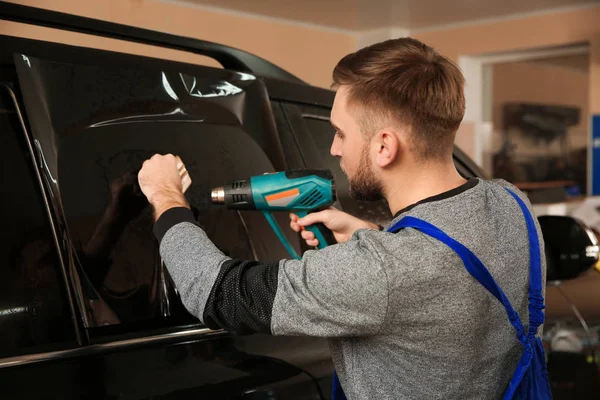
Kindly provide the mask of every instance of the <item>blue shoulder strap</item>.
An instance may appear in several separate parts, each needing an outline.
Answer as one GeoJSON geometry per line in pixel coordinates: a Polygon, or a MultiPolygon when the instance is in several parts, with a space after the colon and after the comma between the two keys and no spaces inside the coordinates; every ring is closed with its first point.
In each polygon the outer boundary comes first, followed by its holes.
{"type": "Polygon", "coordinates": [[[511,324],[515,329],[517,338],[524,347],[524,351],[504,395],[503,400],[512,399],[518,391],[523,390],[528,391],[532,378],[540,388],[544,388],[549,392],[549,385],[545,369],[539,365],[544,365],[543,348],[540,339],[535,336],[540,325],[544,322],[542,286],[542,274],[540,244],[534,220],[526,205],[515,193],[506,189],[519,205],[525,218],[528,234],[530,258],[530,275],[528,293],[529,328],[526,334],[518,315],[501,289],[481,261],[467,248],[430,223],[410,216],[402,218],[387,231],[394,232],[404,228],[414,228],[441,241],[453,249],[462,260],[467,271],[476,279],[497,299],[502,303],[511,324]],[[530,377],[523,388],[519,387],[526,373],[530,377]],[[534,360],[539,370],[532,375],[531,366],[534,360]]]}
{"type": "MultiPolygon", "coordinates": [[[[404,228],[413,228],[439,240],[454,250],[462,260],[467,271],[495,297],[504,307],[509,320],[516,331],[518,339],[524,346],[527,342],[527,335],[518,314],[513,308],[505,294],[495,281],[487,269],[475,254],[459,242],[450,237],[440,229],[427,222],[407,215],[387,230],[391,232],[396,232],[404,228]]],[[[523,201],[514,193],[506,189],[518,203],[525,217],[528,232],[530,252],[529,317],[529,327],[528,334],[533,336],[544,319],[541,277],[541,260],[539,240],[533,218],[523,201]]]]}
{"type": "Polygon", "coordinates": [[[540,243],[534,219],[529,210],[521,198],[511,191],[506,189],[518,203],[525,217],[528,232],[529,242],[530,268],[529,291],[528,293],[529,299],[528,309],[529,313],[529,336],[535,336],[539,327],[544,321],[544,316],[543,312],[544,306],[542,279],[541,252],[540,243]]]}
{"type": "MultiPolygon", "coordinates": [[[[454,250],[462,260],[467,271],[495,297],[504,307],[509,320],[516,332],[517,339],[524,347],[524,352],[505,393],[504,399],[511,399],[518,389],[523,377],[530,367],[533,356],[544,358],[538,354],[534,354],[534,338],[540,325],[544,322],[542,286],[542,276],[540,244],[534,219],[524,202],[514,193],[508,189],[506,189],[519,205],[525,218],[528,233],[530,262],[530,274],[528,294],[529,326],[528,332],[526,334],[518,314],[513,308],[505,294],[495,281],[487,269],[475,254],[459,242],[450,237],[440,229],[429,223],[420,219],[408,216],[403,218],[386,231],[395,233],[404,228],[413,228],[439,240],[454,250]]],[[[332,391],[333,399],[346,399],[336,374],[334,376],[332,391]]],[[[541,348],[541,343],[535,349],[541,348]]]]}

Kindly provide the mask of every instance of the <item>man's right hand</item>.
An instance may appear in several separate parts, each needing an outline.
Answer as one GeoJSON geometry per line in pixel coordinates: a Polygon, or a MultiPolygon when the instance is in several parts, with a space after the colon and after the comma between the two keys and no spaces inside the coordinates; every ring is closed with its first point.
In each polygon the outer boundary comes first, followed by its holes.
{"type": "Polygon", "coordinates": [[[293,230],[297,232],[302,231],[301,235],[309,246],[318,246],[319,242],[311,232],[302,228],[317,223],[322,223],[333,232],[334,236],[338,243],[347,242],[358,229],[378,229],[378,225],[362,220],[332,207],[323,211],[311,213],[300,220],[296,214],[290,214],[290,225],[293,230]]]}

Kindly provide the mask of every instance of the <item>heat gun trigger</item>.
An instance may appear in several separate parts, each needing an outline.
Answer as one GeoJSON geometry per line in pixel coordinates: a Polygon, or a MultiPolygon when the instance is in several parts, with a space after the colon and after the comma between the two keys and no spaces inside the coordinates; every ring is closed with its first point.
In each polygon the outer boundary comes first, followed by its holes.
{"type": "MultiPolygon", "coordinates": [[[[329,245],[337,243],[337,242],[331,231],[322,223],[316,223],[303,228],[313,233],[318,241],[319,242],[317,248],[322,249],[329,245]]],[[[295,213],[299,218],[303,218],[310,212],[304,211],[296,211],[295,213]]]]}

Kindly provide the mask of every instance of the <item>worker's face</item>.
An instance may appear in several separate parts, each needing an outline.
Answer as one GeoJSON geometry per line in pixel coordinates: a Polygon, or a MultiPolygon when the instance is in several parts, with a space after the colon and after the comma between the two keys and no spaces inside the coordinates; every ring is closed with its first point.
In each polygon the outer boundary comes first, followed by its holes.
{"type": "Polygon", "coordinates": [[[370,141],[360,128],[352,113],[352,107],[348,108],[347,99],[347,89],[343,86],[337,91],[331,114],[331,122],[336,132],[330,151],[331,155],[340,159],[340,166],[348,178],[350,189],[350,195],[357,200],[368,201],[374,201],[382,198],[382,184],[373,168],[371,157],[370,141]]]}

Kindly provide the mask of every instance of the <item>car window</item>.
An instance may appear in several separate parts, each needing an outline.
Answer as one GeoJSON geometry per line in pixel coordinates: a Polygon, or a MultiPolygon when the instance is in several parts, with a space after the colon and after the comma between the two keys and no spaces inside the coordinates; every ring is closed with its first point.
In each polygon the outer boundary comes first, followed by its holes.
{"type": "Polygon", "coordinates": [[[0,86],[0,147],[3,153],[0,162],[2,207],[0,207],[0,218],[2,225],[0,232],[0,333],[0,358],[35,352],[46,351],[72,346],[75,342],[74,327],[58,255],[42,197],[14,104],[5,87],[0,86]]]}
{"type": "MultiPolygon", "coordinates": [[[[149,68],[139,69],[108,65],[87,65],[50,61],[23,55],[17,58],[17,68],[29,119],[48,164],[48,173],[55,182],[56,195],[61,203],[69,239],[73,243],[77,275],[72,279],[79,283],[79,295],[86,305],[84,322],[94,335],[128,332],[147,327],[172,327],[199,323],[183,307],[175,287],[161,259],[157,242],[153,234],[153,212],[137,185],[137,173],[144,161],[157,153],[171,153],[182,157],[193,183],[186,194],[196,220],[219,249],[232,258],[241,259],[278,260],[288,255],[262,214],[254,211],[233,211],[211,204],[211,189],[240,179],[275,171],[278,160],[284,156],[277,153],[275,124],[267,124],[270,116],[262,114],[271,109],[262,82],[250,75],[198,67],[198,75],[149,68]],[[47,113],[42,111],[41,104],[48,104],[47,113]],[[99,311],[89,305],[100,305],[99,311]]],[[[285,229],[294,246],[299,249],[299,237],[285,229]]],[[[286,213],[279,213],[276,217],[282,226],[289,224],[286,213]]]]}

